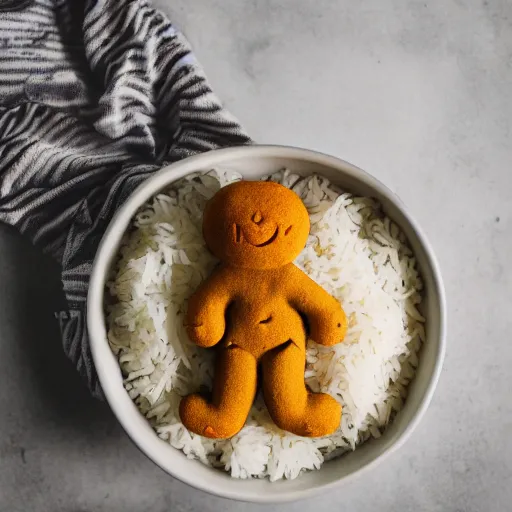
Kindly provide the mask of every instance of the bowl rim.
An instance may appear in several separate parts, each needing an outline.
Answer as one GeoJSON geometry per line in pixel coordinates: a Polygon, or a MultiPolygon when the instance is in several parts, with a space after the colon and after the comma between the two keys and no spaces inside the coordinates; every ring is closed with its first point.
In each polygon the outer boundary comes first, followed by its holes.
{"type": "Polygon", "coordinates": [[[399,197],[381,182],[365,171],[339,158],[316,151],[291,146],[273,145],[246,145],[213,150],[186,158],[163,167],[141,183],[128,197],[111,219],[98,247],[92,267],[87,300],[87,323],[91,352],[100,383],[110,408],[131,440],[151,461],[173,477],[192,487],[220,497],[241,501],[259,503],[283,503],[311,497],[347,482],[378,465],[402,446],[409,438],[423,417],[431,401],[440,376],[446,350],[446,295],[438,261],[425,234],[399,197]],[[424,396],[410,421],[392,444],[372,460],[354,471],[335,480],[298,490],[284,490],[270,495],[243,491],[226,486],[221,488],[204,480],[199,481],[173,468],[165,467],[144,447],[136,429],[126,419],[116,400],[113,382],[110,378],[101,358],[101,345],[105,343],[101,325],[105,322],[103,310],[104,284],[113,252],[117,247],[109,246],[109,241],[114,233],[125,223],[131,220],[139,207],[148,199],[166,186],[200,168],[213,168],[226,160],[233,160],[237,158],[290,158],[337,169],[377,190],[397,207],[417,236],[432,271],[432,278],[439,305],[439,331],[437,352],[433,369],[425,386],[424,396]]]}

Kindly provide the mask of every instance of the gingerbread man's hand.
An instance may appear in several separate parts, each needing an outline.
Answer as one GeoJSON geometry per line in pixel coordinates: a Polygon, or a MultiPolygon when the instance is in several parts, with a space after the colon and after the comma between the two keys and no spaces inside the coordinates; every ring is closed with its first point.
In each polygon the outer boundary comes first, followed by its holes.
{"type": "Polygon", "coordinates": [[[226,282],[222,277],[222,270],[216,270],[198,289],[189,299],[188,308],[185,324],[188,334],[192,342],[204,348],[212,347],[221,341],[225,333],[226,327],[226,321],[225,317],[227,307],[231,299],[231,293],[226,287],[226,282]]]}
{"type": "Polygon", "coordinates": [[[308,321],[310,329],[310,336],[312,340],[321,345],[330,346],[342,342],[345,336],[347,329],[347,318],[340,303],[299,269],[296,266],[293,270],[293,277],[290,281],[293,285],[290,291],[291,292],[290,303],[300,312],[305,315],[308,321]]]}
{"type": "Polygon", "coordinates": [[[310,325],[310,336],[312,340],[319,344],[327,346],[331,346],[336,344],[342,342],[345,336],[347,328],[347,321],[346,316],[339,302],[329,296],[333,302],[326,300],[322,308],[310,313],[307,317],[310,325]]]}
{"type": "Polygon", "coordinates": [[[217,322],[210,322],[210,326],[208,322],[201,322],[200,319],[196,319],[194,324],[186,324],[187,333],[192,342],[201,347],[206,348],[214,346],[222,339],[225,330],[225,326],[223,327],[217,322]]]}

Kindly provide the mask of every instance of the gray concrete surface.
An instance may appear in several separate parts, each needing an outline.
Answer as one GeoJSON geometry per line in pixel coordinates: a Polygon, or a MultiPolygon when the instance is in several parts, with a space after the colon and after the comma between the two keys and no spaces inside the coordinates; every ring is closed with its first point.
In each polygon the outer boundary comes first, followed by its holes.
{"type": "MultiPolygon", "coordinates": [[[[317,499],[274,508],[285,512],[304,511],[496,512],[512,510],[512,402],[510,398],[512,353],[512,275],[509,262],[512,249],[512,5],[509,0],[366,0],[360,3],[347,0],[156,0],[189,37],[216,90],[257,141],[305,146],[338,155],[372,172],[402,196],[429,235],[442,265],[449,301],[449,349],[437,394],[423,422],[408,443],[384,464],[366,476],[317,499]]],[[[62,304],[57,268],[11,230],[1,228],[0,237],[0,511],[124,511],[235,511],[242,506],[195,491],[165,475],[143,456],[126,437],[106,405],[92,400],[60,350],[58,331],[51,313],[62,304]]]]}

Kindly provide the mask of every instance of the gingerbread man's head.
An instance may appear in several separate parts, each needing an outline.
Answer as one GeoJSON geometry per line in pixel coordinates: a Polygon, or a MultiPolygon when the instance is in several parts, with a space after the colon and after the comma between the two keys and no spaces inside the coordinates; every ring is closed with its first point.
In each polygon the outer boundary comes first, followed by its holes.
{"type": "Polygon", "coordinates": [[[220,189],[208,203],[204,211],[203,226],[203,235],[207,245],[214,255],[227,264],[236,267],[260,269],[278,268],[293,261],[305,246],[310,228],[309,215],[301,199],[292,190],[273,182],[251,181],[240,181],[220,189]]]}

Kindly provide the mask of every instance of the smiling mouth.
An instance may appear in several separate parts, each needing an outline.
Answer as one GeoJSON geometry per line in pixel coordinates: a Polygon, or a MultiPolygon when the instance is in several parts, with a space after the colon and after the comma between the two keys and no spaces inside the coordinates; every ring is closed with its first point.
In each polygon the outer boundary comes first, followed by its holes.
{"type": "Polygon", "coordinates": [[[279,232],[279,228],[277,226],[276,229],[272,236],[266,241],[260,244],[249,244],[257,247],[263,247],[268,245],[275,241],[277,237],[279,232]]]}
{"type": "MultiPolygon", "coordinates": [[[[279,232],[279,227],[276,227],[275,231],[270,238],[263,242],[259,244],[253,244],[246,239],[245,241],[250,245],[257,247],[264,247],[271,244],[277,239],[279,232]]],[[[242,227],[235,223],[235,239],[236,243],[241,243],[243,238],[243,233],[241,228],[242,227]]]]}

